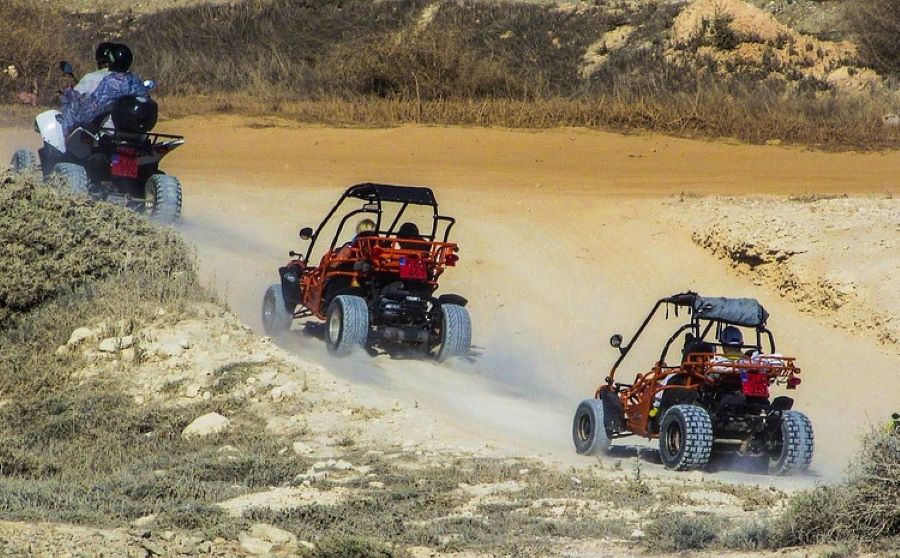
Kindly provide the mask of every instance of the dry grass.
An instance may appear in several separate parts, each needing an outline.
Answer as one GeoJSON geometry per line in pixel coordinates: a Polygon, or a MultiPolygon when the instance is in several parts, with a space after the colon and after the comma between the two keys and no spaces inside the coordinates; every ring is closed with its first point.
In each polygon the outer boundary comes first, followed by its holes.
{"type": "Polygon", "coordinates": [[[782,544],[838,543],[849,540],[867,542],[900,538],[900,508],[897,504],[900,499],[900,429],[875,431],[865,438],[861,453],[853,466],[850,478],[842,484],[820,487],[801,494],[794,498],[780,523],[782,544]]]}
{"type": "Polygon", "coordinates": [[[858,0],[847,5],[845,17],[849,20],[860,48],[861,57],[866,64],[882,72],[896,76],[900,76],[900,7],[900,0],[858,0]]]}
{"type": "Polygon", "coordinates": [[[128,271],[146,276],[161,286],[175,274],[192,274],[191,257],[174,231],[158,228],[131,212],[124,211],[107,204],[97,204],[85,198],[73,198],[55,184],[45,184],[36,177],[24,181],[0,170],[0,242],[5,248],[0,262],[0,328],[7,326],[9,321],[65,292],[91,282],[128,271]]]}
{"type": "MultiPolygon", "coordinates": [[[[785,71],[774,62],[751,70],[717,75],[701,64],[676,62],[666,55],[666,38],[680,5],[645,3],[627,9],[601,4],[568,10],[549,5],[496,2],[459,2],[334,0],[312,3],[283,0],[249,0],[223,5],[200,5],[137,15],[119,13],[105,19],[98,14],[66,16],[76,24],[62,29],[58,11],[42,8],[16,16],[27,21],[30,36],[48,38],[47,45],[57,45],[62,36],[77,47],[73,60],[82,72],[90,67],[93,44],[104,38],[128,41],[136,53],[136,71],[161,83],[157,94],[164,98],[164,114],[240,111],[285,116],[306,122],[354,126],[378,126],[411,123],[521,127],[581,126],[610,129],[642,129],[687,136],[732,138],[757,143],[775,139],[836,149],[892,149],[900,145],[900,128],[882,125],[881,116],[894,110],[890,93],[851,97],[835,94],[824,81],[783,82],[785,71]],[[585,53],[604,33],[627,24],[633,29],[623,47],[604,54],[605,62],[588,76],[582,74],[585,53]]],[[[52,89],[46,65],[60,50],[55,46],[34,56],[9,51],[38,78],[40,90],[52,89]]],[[[20,12],[29,3],[19,0],[13,3],[20,12]]]]}
{"type": "Polygon", "coordinates": [[[774,92],[764,90],[739,102],[726,91],[711,89],[693,94],[676,94],[665,96],[598,95],[591,98],[554,98],[526,100],[491,99],[442,99],[422,101],[398,98],[292,100],[283,96],[253,97],[238,95],[215,95],[195,97],[171,97],[160,100],[170,117],[219,113],[239,113],[257,116],[275,116],[301,122],[337,126],[383,127],[413,123],[432,125],[493,126],[516,128],[584,127],[618,131],[651,131],[696,138],[732,138],[751,143],[763,143],[770,140],[811,145],[826,149],[896,149],[900,140],[900,129],[882,126],[880,114],[890,105],[888,99],[836,100],[832,98],[766,101],[774,92]]]}

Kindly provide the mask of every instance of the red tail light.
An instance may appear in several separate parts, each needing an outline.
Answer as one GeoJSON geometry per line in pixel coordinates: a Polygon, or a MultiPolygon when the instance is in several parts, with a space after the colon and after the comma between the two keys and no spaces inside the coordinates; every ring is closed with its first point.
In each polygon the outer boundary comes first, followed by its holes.
{"type": "Polygon", "coordinates": [[[455,266],[459,258],[456,254],[448,254],[445,258],[445,262],[447,266],[455,266]]]}
{"type": "Polygon", "coordinates": [[[796,388],[802,381],[801,379],[795,376],[790,376],[787,380],[786,390],[787,389],[796,389],[796,388]]]}

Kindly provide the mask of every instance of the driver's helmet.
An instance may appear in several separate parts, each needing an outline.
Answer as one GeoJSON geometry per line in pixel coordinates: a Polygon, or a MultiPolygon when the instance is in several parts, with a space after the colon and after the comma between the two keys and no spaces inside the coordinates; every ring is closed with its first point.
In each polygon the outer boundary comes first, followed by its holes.
{"type": "Polygon", "coordinates": [[[371,219],[366,218],[360,221],[356,226],[356,234],[361,235],[364,233],[370,233],[375,231],[376,227],[376,223],[371,219]]]}
{"type": "Polygon", "coordinates": [[[736,326],[729,325],[722,330],[719,336],[720,343],[725,347],[741,347],[743,344],[743,337],[741,331],[736,326]]]}
{"type": "Polygon", "coordinates": [[[110,62],[110,50],[114,45],[114,43],[108,42],[102,42],[96,47],[95,54],[95,58],[98,68],[102,68],[108,66],[110,62]]]}
{"type": "Polygon", "coordinates": [[[116,43],[111,46],[108,52],[107,58],[109,61],[109,70],[115,72],[128,72],[133,61],[133,55],[129,47],[123,44],[116,43]]]}

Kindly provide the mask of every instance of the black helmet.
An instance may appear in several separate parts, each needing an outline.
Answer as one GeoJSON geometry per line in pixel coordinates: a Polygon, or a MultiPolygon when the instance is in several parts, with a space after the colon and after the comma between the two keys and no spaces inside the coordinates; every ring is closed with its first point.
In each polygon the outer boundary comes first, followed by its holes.
{"type": "Polygon", "coordinates": [[[111,46],[108,53],[109,67],[110,71],[117,72],[126,72],[130,69],[133,59],[132,51],[126,45],[116,43],[111,46]]]}
{"type": "Polygon", "coordinates": [[[727,325],[721,332],[719,338],[720,341],[723,346],[735,346],[740,347],[743,343],[743,337],[741,331],[736,327],[732,325],[727,325]]]}
{"type": "Polygon", "coordinates": [[[101,42],[97,47],[95,51],[95,59],[98,67],[102,67],[106,66],[110,63],[109,54],[110,49],[115,45],[110,42],[101,42]]]}

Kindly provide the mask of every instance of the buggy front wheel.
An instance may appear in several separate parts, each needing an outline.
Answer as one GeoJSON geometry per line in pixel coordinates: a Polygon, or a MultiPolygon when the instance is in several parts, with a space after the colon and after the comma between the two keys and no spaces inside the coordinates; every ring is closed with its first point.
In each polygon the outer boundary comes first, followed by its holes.
{"type": "Polygon", "coordinates": [[[578,454],[592,456],[606,453],[609,449],[611,442],[611,437],[606,428],[606,422],[603,403],[601,399],[594,398],[582,401],[577,408],[574,418],[572,430],[574,445],[578,454]]]}
{"type": "Polygon", "coordinates": [[[277,284],[273,284],[267,290],[264,296],[262,308],[262,321],[266,334],[273,337],[280,335],[289,331],[293,317],[292,313],[286,307],[283,296],[281,285],[277,284]]]}
{"type": "Polygon", "coordinates": [[[38,170],[39,166],[37,158],[33,151],[24,148],[16,151],[13,155],[10,165],[11,171],[15,174],[22,174],[38,170]]]}

